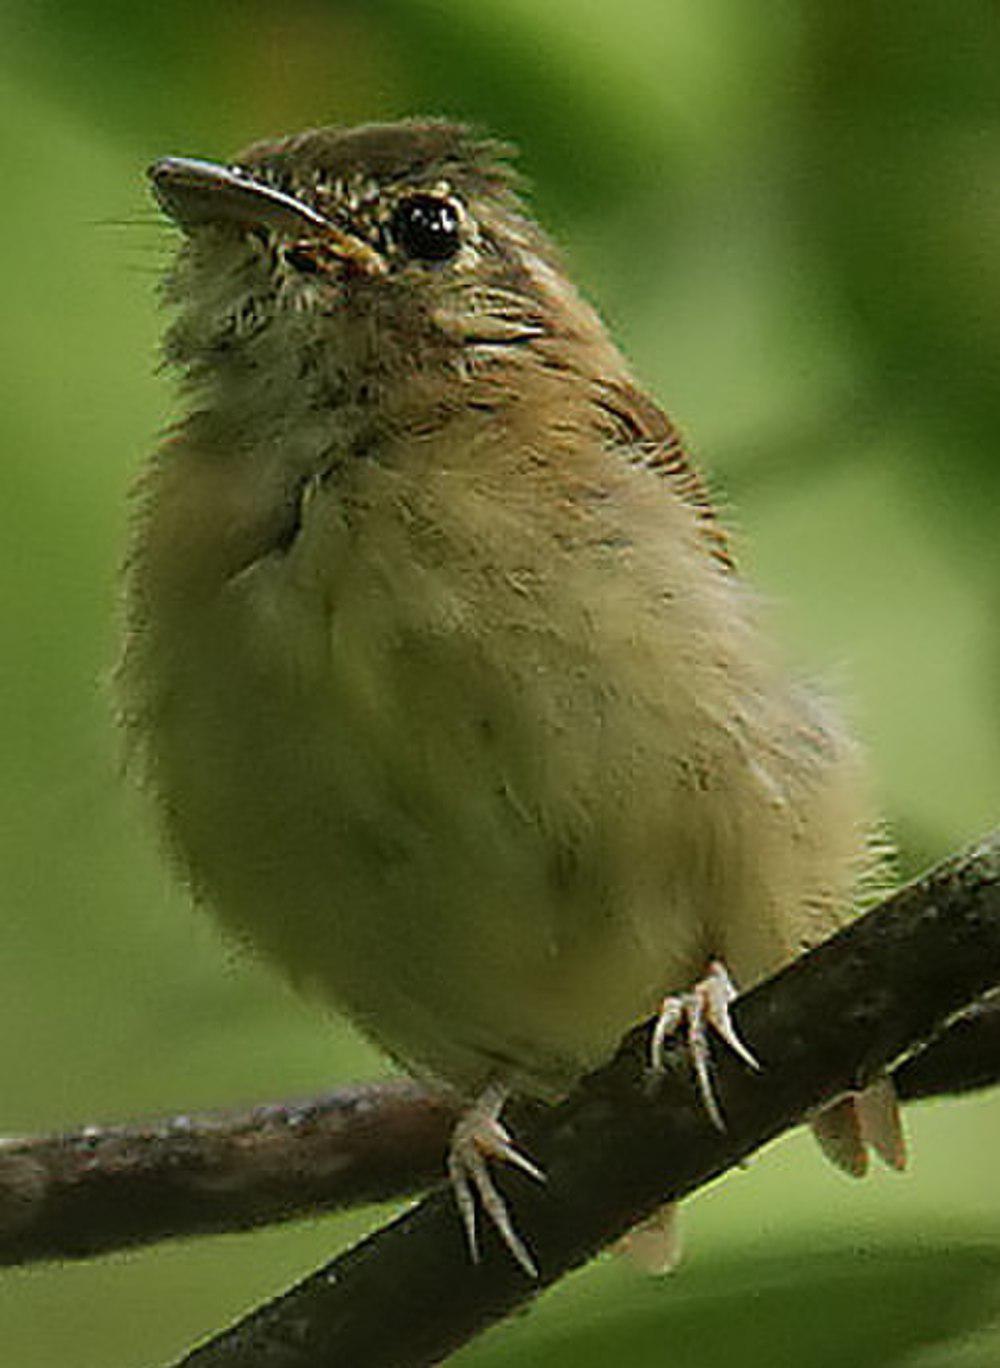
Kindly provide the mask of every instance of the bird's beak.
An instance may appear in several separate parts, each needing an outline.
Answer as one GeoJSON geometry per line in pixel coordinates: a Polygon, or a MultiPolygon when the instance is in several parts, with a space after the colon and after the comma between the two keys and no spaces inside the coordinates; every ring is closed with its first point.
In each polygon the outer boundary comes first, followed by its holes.
{"type": "Polygon", "coordinates": [[[338,228],[316,210],[293,196],[254,179],[245,171],[193,158],[165,157],[152,164],[148,171],[154,194],[161,207],[184,230],[212,224],[231,223],[247,227],[264,227],[297,237],[309,236],[322,241],[336,256],[369,274],[380,274],[386,269],[383,259],[370,245],[338,228]]]}

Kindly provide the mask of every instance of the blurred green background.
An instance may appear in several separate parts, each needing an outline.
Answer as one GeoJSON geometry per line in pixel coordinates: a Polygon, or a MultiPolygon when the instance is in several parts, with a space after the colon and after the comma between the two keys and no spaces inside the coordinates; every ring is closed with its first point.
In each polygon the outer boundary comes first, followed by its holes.
{"type": "MultiPolygon", "coordinates": [[[[299,1094],[385,1069],[373,1052],[296,1000],[263,970],[234,958],[168,879],[141,807],[121,781],[104,677],[115,652],[116,581],[128,481],[170,409],[169,385],[153,373],[159,327],[154,286],[171,246],[145,195],[143,167],[163,152],[225,156],[250,139],[311,124],[432,113],[467,117],[520,144],[536,207],[647,382],[685,428],[732,509],[740,557],[774,600],[796,658],[839,679],[870,750],[908,871],[984,831],[1000,814],[1000,537],[1000,18],[993,0],[748,4],[743,0],[410,0],[134,5],[127,0],[7,0],[0,12],[3,309],[0,675],[0,1122],[7,1134],[299,1094]]],[[[825,1168],[802,1136],[785,1141],[687,1206],[688,1261],[664,1284],[602,1259],[461,1356],[462,1365],[908,1365],[994,1365],[1000,1361],[1000,1096],[926,1105],[911,1113],[912,1173],[854,1185],[825,1168]]],[[[368,1212],[273,1232],[169,1247],[89,1265],[4,1272],[0,1280],[0,1364],[8,1368],[130,1368],[157,1365],[325,1258],[379,1217],[368,1212]]]]}

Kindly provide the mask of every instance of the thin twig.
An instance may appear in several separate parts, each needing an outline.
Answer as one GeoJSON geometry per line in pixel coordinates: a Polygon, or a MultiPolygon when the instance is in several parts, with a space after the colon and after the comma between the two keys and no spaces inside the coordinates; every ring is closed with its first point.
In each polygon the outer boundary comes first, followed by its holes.
{"type": "Polygon", "coordinates": [[[169,1119],[124,1127],[88,1127],[67,1135],[0,1141],[0,1265],[51,1259],[84,1258],[170,1238],[244,1229],[427,1190],[444,1172],[444,1152],[457,1109],[454,1100],[409,1081],[395,1080],[343,1089],[321,1099],[261,1106],[245,1111],[169,1119]]]}

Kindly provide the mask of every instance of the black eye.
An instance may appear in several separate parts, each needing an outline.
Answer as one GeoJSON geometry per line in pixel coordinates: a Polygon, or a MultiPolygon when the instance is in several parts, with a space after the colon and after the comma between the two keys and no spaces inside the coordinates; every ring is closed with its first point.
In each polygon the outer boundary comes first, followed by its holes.
{"type": "Polygon", "coordinates": [[[394,210],[390,224],[391,237],[410,257],[427,261],[444,261],[455,255],[461,246],[459,214],[455,205],[449,200],[425,194],[409,196],[400,201],[394,210]]]}

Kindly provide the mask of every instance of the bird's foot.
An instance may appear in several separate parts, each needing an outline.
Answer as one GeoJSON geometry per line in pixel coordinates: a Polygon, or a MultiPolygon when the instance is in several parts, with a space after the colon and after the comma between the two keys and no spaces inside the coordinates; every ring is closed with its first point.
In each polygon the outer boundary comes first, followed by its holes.
{"type": "Polygon", "coordinates": [[[687,992],[667,996],[662,1003],[650,1045],[650,1065],[655,1072],[662,1072],[665,1065],[665,1043],[668,1036],[683,1025],[697,1084],[708,1115],[719,1130],[725,1130],[725,1125],[711,1079],[707,1027],[711,1027],[749,1067],[759,1071],[761,1065],[738,1034],[732,1022],[729,1007],[738,994],[735,985],[722,960],[714,959],[709,964],[706,975],[687,992]]]}
{"type": "Polygon", "coordinates": [[[514,1227],[506,1200],[497,1188],[489,1171],[489,1161],[499,1161],[515,1166],[541,1183],[545,1181],[545,1173],[515,1147],[509,1133],[498,1118],[508,1096],[505,1088],[495,1084],[487,1088],[468,1111],[461,1116],[452,1134],[447,1163],[448,1174],[465,1231],[472,1261],[479,1262],[476,1198],[518,1264],[532,1278],[538,1278],[538,1270],[534,1260],[514,1227]]]}

